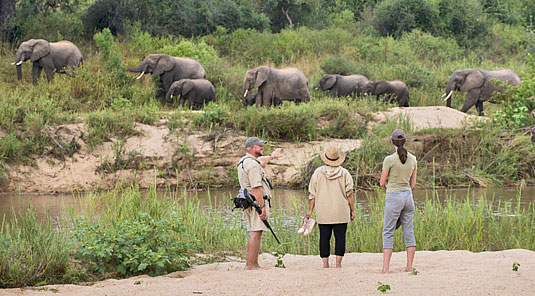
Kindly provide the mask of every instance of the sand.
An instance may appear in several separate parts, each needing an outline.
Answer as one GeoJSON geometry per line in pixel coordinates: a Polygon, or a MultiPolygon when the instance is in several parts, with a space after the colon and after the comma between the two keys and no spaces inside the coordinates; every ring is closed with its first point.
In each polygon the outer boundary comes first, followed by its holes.
{"type": "MultiPolygon", "coordinates": [[[[517,249],[503,251],[475,253],[467,251],[417,251],[415,259],[416,276],[402,271],[405,263],[405,252],[399,252],[393,254],[390,274],[381,274],[382,253],[346,253],[341,269],[332,268],[326,269],[321,268],[321,259],[317,256],[285,255],[283,259],[286,268],[275,268],[277,258],[269,254],[260,254],[260,264],[266,268],[252,271],[244,271],[244,262],[226,262],[197,266],[186,272],[179,272],[157,277],[140,276],[121,280],[106,280],[89,286],[79,285],[54,285],[37,288],[0,290],[0,295],[121,295],[129,296],[140,295],[377,295],[384,294],[377,290],[379,281],[392,287],[386,295],[535,295],[535,252],[517,249]],[[518,271],[512,271],[514,261],[520,264],[518,271]]],[[[331,255],[331,266],[335,258],[331,255]]]]}

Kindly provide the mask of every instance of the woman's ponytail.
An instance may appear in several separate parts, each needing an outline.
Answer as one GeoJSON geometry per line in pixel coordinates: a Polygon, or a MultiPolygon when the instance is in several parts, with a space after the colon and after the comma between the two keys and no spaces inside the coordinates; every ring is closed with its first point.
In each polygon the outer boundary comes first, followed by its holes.
{"type": "Polygon", "coordinates": [[[391,138],[392,144],[396,146],[397,148],[397,153],[402,164],[406,164],[405,163],[407,159],[407,150],[403,147],[406,141],[406,137],[404,132],[401,130],[397,129],[393,131],[391,138]]]}
{"type": "Polygon", "coordinates": [[[401,140],[398,140],[392,141],[397,148],[398,146],[397,153],[402,164],[406,164],[405,163],[407,159],[407,151],[403,146],[405,143],[405,139],[401,140]],[[399,144],[394,143],[395,142],[403,142],[399,144]]]}

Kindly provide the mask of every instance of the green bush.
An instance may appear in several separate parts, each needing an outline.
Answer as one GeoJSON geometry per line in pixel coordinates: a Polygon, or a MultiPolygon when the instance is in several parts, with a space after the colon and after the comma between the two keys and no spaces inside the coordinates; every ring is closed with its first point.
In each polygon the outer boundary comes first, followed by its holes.
{"type": "Polygon", "coordinates": [[[120,221],[107,227],[81,218],[77,220],[73,234],[77,241],[77,253],[79,257],[94,263],[96,272],[116,272],[124,276],[130,276],[139,274],[160,275],[165,272],[171,272],[188,268],[188,251],[192,247],[189,243],[183,242],[179,238],[185,235],[184,228],[180,223],[176,213],[171,213],[168,219],[155,219],[146,213],[139,213],[135,219],[120,221]]]}
{"type": "Polygon", "coordinates": [[[404,32],[409,32],[415,29],[419,29],[422,31],[434,33],[437,30],[436,25],[436,19],[438,19],[438,11],[433,2],[422,0],[386,0],[379,3],[374,9],[375,15],[374,23],[376,28],[383,36],[390,35],[396,38],[401,37],[404,32]]]}
{"type": "Polygon", "coordinates": [[[186,40],[182,40],[178,45],[165,45],[160,51],[161,53],[166,54],[177,57],[189,57],[194,59],[198,61],[202,64],[206,62],[212,61],[213,59],[217,58],[217,54],[215,50],[212,46],[208,45],[202,40],[195,43],[191,41],[186,40]]]}
{"type": "Polygon", "coordinates": [[[330,56],[323,60],[321,64],[321,69],[324,73],[329,74],[351,75],[352,74],[360,74],[368,77],[369,74],[363,69],[354,61],[343,55],[333,55],[335,56],[330,56]]]}
{"type": "Polygon", "coordinates": [[[194,122],[197,126],[201,126],[209,128],[212,128],[212,126],[222,126],[227,125],[229,120],[230,114],[229,110],[227,106],[211,102],[204,108],[204,113],[196,117],[194,122]]]}
{"type": "Polygon", "coordinates": [[[535,125],[535,119],[532,114],[535,109],[535,59],[532,55],[528,54],[528,59],[529,69],[522,78],[522,83],[520,86],[510,87],[503,93],[494,97],[503,107],[499,110],[495,111],[493,115],[498,124],[507,128],[520,128],[535,125]]]}
{"type": "Polygon", "coordinates": [[[297,105],[293,103],[286,102],[279,107],[271,108],[264,108],[258,109],[255,107],[250,107],[235,114],[233,119],[237,126],[248,135],[263,136],[272,139],[303,141],[312,140],[317,137],[316,126],[316,121],[314,117],[314,111],[310,104],[303,104],[297,105]]]}

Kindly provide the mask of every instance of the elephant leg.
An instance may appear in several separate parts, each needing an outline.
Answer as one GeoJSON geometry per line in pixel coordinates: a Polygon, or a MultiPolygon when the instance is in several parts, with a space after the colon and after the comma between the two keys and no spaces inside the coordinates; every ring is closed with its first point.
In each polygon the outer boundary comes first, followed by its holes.
{"type": "Polygon", "coordinates": [[[34,85],[36,85],[41,74],[42,68],[36,63],[34,63],[32,69],[32,81],[34,85]]]}
{"type": "Polygon", "coordinates": [[[185,103],[185,97],[182,95],[180,95],[180,100],[179,98],[178,105],[182,107],[183,107],[185,103]]]}
{"type": "Polygon", "coordinates": [[[467,95],[465,102],[461,110],[461,112],[463,112],[465,113],[473,106],[478,102],[479,98],[480,91],[477,89],[473,89],[475,90],[470,90],[467,95]]]}
{"type": "Polygon", "coordinates": [[[263,95],[264,96],[263,92],[259,91],[256,96],[255,99],[255,105],[257,108],[261,106],[263,98],[262,100],[263,95]]]}
{"type": "Polygon", "coordinates": [[[52,68],[48,69],[50,68],[44,68],[45,73],[47,77],[48,82],[51,82],[54,77],[54,69],[52,68]]]}
{"type": "Polygon", "coordinates": [[[478,101],[476,104],[476,108],[478,112],[479,116],[484,116],[483,107],[483,101],[478,101]]]}

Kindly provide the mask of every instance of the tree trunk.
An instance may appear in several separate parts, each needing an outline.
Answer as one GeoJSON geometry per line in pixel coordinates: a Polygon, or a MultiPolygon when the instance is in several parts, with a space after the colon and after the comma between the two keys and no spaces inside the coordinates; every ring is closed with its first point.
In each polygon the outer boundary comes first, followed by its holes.
{"type": "Polygon", "coordinates": [[[16,0],[0,0],[0,39],[6,40],[10,42],[14,41],[15,35],[15,27],[13,22],[15,15],[15,6],[16,0]]]}

